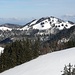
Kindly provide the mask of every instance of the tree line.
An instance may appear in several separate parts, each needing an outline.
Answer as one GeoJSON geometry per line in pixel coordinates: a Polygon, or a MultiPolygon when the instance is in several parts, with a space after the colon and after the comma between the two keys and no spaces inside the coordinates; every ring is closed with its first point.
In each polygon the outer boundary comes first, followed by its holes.
{"type": "Polygon", "coordinates": [[[65,65],[62,75],[75,75],[75,65],[71,65],[71,63],[68,64],[70,65],[65,65]]]}
{"type": "Polygon", "coordinates": [[[37,40],[33,42],[31,40],[27,39],[26,40],[18,41],[16,41],[10,44],[6,45],[5,50],[4,48],[4,52],[5,53],[1,54],[0,59],[0,72],[4,72],[3,71],[11,68],[26,62],[31,60],[39,56],[40,52],[39,53],[40,45],[39,40],[37,40]]]}
{"type": "Polygon", "coordinates": [[[65,49],[73,47],[75,47],[75,41],[71,41],[73,40],[63,43],[65,42],[58,44],[58,41],[51,42],[47,43],[49,42],[41,43],[39,39],[38,37],[38,39],[33,41],[29,39],[23,40],[19,40],[9,44],[7,44],[4,50],[4,53],[1,54],[0,59],[0,72],[2,72],[6,70],[21,64],[29,61],[33,59],[34,59],[40,55],[41,55],[52,52],[65,49]]]}

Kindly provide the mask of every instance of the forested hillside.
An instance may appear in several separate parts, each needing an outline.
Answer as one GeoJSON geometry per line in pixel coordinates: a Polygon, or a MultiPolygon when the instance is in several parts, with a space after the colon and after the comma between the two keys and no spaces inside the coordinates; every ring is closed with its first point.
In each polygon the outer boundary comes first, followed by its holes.
{"type": "Polygon", "coordinates": [[[68,48],[75,47],[75,41],[70,41],[63,43],[59,44],[57,41],[51,42],[50,43],[46,42],[43,44],[40,42],[39,37],[38,40],[34,41],[33,41],[29,39],[16,41],[12,43],[6,45],[5,50],[4,48],[4,53],[1,54],[0,59],[0,72],[2,72],[6,70],[21,64],[29,61],[33,59],[34,59],[40,55],[41,55],[52,52],[64,49],[68,48]]]}

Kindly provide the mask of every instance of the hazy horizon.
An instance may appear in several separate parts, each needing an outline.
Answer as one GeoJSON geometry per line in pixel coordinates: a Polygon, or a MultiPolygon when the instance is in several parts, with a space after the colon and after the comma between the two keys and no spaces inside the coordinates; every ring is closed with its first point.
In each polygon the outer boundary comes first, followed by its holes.
{"type": "Polygon", "coordinates": [[[0,25],[3,21],[4,23],[10,21],[11,23],[13,22],[19,24],[24,24],[24,20],[25,22],[25,23],[35,18],[37,19],[38,18],[49,16],[54,16],[60,18],[65,15],[69,16],[72,17],[70,16],[75,16],[75,8],[74,10],[75,4],[75,0],[0,0],[0,17],[1,21],[0,19],[0,25]],[[12,19],[12,22],[9,20],[7,19],[12,19]],[[8,21],[5,21],[6,18],[8,21]],[[5,20],[2,20],[3,19],[5,20]],[[16,20],[13,20],[14,19],[16,20]]]}
{"type": "Polygon", "coordinates": [[[75,15],[75,8],[74,10],[75,4],[75,0],[0,0],[0,17],[5,18],[14,18],[12,17],[17,18],[35,18],[35,17],[39,18],[39,17],[52,15],[53,16],[58,16],[56,17],[68,14],[69,15],[75,15]]]}

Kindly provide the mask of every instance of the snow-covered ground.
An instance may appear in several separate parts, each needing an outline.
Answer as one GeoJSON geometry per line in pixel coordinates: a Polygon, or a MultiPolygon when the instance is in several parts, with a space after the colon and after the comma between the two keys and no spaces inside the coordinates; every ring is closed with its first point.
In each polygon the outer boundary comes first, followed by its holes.
{"type": "Polygon", "coordinates": [[[39,23],[34,25],[33,28],[34,29],[44,30],[47,29],[51,28],[50,23],[48,20],[48,19],[45,20],[39,23]],[[41,26],[41,23],[45,23],[43,24],[41,26]]]}
{"type": "Polygon", "coordinates": [[[2,52],[3,54],[4,48],[3,47],[0,47],[0,56],[1,54],[2,52]]]}
{"type": "Polygon", "coordinates": [[[0,27],[0,30],[4,31],[8,30],[11,31],[13,29],[6,27],[2,26],[4,27],[0,27]]]}
{"type": "Polygon", "coordinates": [[[31,61],[16,67],[6,71],[2,73],[0,73],[0,75],[61,75],[62,74],[61,71],[63,71],[64,66],[70,64],[68,63],[75,64],[75,48],[69,48],[71,49],[62,50],[64,51],[59,51],[51,53],[49,53],[45,55],[40,56],[37,58],[31,61]]]}

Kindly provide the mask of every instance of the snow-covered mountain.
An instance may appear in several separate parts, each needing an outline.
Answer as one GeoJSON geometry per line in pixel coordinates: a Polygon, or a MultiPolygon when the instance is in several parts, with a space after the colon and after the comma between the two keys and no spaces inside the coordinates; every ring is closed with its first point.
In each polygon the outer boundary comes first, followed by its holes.
{"type": "Polygon", "coordinates": [[[8,23],[0,25],[0,30],[3,32],[0,32],[0,35],[2,38],[6,36],[7,39],[9,36],[13,36],[17,35],[21,36],[22,35],[32,35],[30,36],[35,35],[35,36],[38,35],[49,35],[53,34],[51,35],[55,34],[54,35],[58,33],[64,29],[68,30],[69,29],[72,27],[74,27],[75,25],[73,22],[69,21],[67,21],[67,22],[55,17],[51,16],[52,17],[43,17],[39,19],[35,19],[23,26],[21,26],[14,24],[10,24],[8,23]]]}
{"type": "Polygon", "coordinates": [[[23,64],[19,66],[13,68],[2,73],[0,73],[0,75],[60,75],[63,73],[60,71],[63,71],[65,65],[66,65],[70,64],[68,63],[75,64],[75,47],[73,48],[67,49],[62,51],[52,52],[54,53],[49,53],[45,55],[40,56],[37,58],[29,62],[23,64]]]}
{"type": "Polygon", "coordinates": [[[58,18],[52,16],[50,17],[44,17],[37,20],[37,19],[34,20],[22,27],[20,30],[29,30],[30,28],[35,29],[43,30],[47,29],[54,28],[61,30],[63,30],[65,27],[67,29],[73,26],[74,26],[74,24],[68,21],[66,22],[58,18]]]}
{"type": "Polygon", "coordinates": [[[36,29],[41,30],[54,29],[63,30],[65,27],[67,29],[75,25],[73,22],[69,21],[66,22],[58,18],[51,16],[49,17],[43,17],[39,19],[35,19],[23,26],[16,25],[14,24],[10,24],[8,23],[0,25],[0,30],[7,30],[11,31],[13,29],[19,30],[23,30],[36,29]]]}

